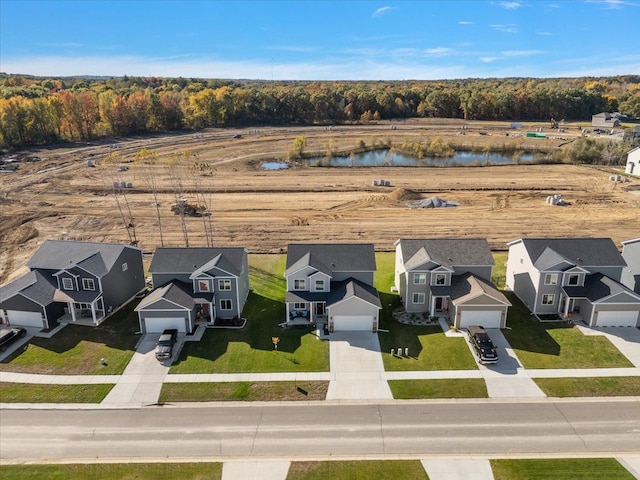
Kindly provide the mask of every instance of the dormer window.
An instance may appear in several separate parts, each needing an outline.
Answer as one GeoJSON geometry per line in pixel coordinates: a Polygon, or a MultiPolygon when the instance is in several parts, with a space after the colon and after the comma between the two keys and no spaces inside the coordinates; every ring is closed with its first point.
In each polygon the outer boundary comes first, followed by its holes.
{"type": "Polygon", "coordinates": [[[209,292],[210,290],[210,284],[208,280],[198,280],[198,290],[201,292],[209,292]]]}
{"type": "Polygon", "coordinates": [[[64,290],[73,290],[74,288],[72,279],[67,277],[63,277],[62,280],[62,286],[64,290]]]}
{"type": "Polygon", "coordinates": [[[422,285],[426,284],[427,278],[427,274],[425,273],[414,273],[413,279],[413,283],[417,285],[422,285]]]}
{"type": "Polygon", "coordinates": [[[446,285],[446,274],[436,274],[435,277],[435,285],[443,286],[446,285]]]}
{"type": "Polygon", "coordinates": [[[231,280],[229,279],[222,279],[218,280],[218,290],[223,291],[227,291],[231,290],[231,280]]]}
{"type": "Polygon", "coordinates": [[[82,281],[83,290],[87,290],[94,291],[95,289],[95,283],[93,279],[89,278],[83,278],[82,281]]]}
{"type": "Polygon", "coordinates": [[[306,288],[306,279],[294,279],[294,290],[305,290],[306,288]]]}
{"type": "Polygon", "coordinates": [[[547,285],[557,285],[558,283],[558,276],[557,272],[552,274],[546,274],[544,280],[544,284],[547,285]]]}
{"type": "Polygon", "coordinates": [[[325,287],[325,283],[324,279],[317,279],[315,282],[315,290],[318,291],[324,291],[325,287]]]}
{"type": "Polygon", "coordinates": [[[579,285],[580,274],[570,274],[568,277],[567,284],[571,286],[575,286],[579,285]]]}

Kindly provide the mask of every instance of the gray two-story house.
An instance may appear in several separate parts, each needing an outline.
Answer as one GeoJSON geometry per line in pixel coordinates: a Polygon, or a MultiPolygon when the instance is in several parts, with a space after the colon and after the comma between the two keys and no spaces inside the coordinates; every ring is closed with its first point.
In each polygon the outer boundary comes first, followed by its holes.
{"type": "Polygon", "coordinates": [[[607,238],[524,238],[509,243],[509,251],[506,275],[506,286],[516,294],[532,312],[542,319],[560,317],[566,319],[581,320],[589,326],[636,326],[640,324],[640,295],[625,286],[621,282],[622,273],[627,264],[611,239],[607,238]]]}
{"type": "Polygon", "coordinates": [[[51,329],[62,322],[89,325],[98,325],[111,313],[127,302],[145,288],[145,283],[141,249],[128,245],[70,241],[46,240],[26,264],[30,272],[0,288],[0,315],[6,324],[18,326],[51,329]]]}
{"type": "Polygon", "coordinates": [[[374,244],[290,244],[288,248],[285,275],[287,284],[286,303],[286,324],[315,324],[319,327],[326,327],[331,331],[360,331],[377,332],[381,305],[377,290],[373,286],[376,267],[374,244]]]}
{"type": "Polygon", "coordinates": [[[622,256],[627,265],[623,270],[621,281],[626,287],[640,294],[640,238],[634,239],[622,242],[623,247],[622,252],[622,256]]]}
{"type": "Polygon", "coordinates": [[[141,333],[157,333],[170,328],[174,328],[183,333],[192,333],[199,324],[214,326],[216,319],[230,319],[240,317],[249,292],[248,259],[247,249],[237,247],[223,248],[158,248],[153,257],[149,270],[154,290],[135,307],[139,317],[141,333]]]}
{"type": "Polygon", "coordinates": [[[425,313],[431,316],[447,318],[457,328],[466,328],[472,325],[481,325],[487,328],[505,328],[508,308],[510,303],[491,281],[492,269],[495,262],[486,239],[400,239],[396,241],[395,276],[395,288],[400,296],[405,310],[411,313],[425,313]]]}

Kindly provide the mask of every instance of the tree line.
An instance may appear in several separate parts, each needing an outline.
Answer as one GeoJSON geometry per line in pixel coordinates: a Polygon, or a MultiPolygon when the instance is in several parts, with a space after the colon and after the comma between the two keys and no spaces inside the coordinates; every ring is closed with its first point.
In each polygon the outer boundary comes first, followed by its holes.
{"type": "Polygon", "coordinates": [[[98,78],[46,78],[0,74],[0,148],[8,149],[109,136],[122,136],[150,132],[230,126],[336,124],[417,117],[435,117],[474,120],[585,120],[602,111],[619,111],[633,118],[640,118],[640,75],[610,77],[545,79],[525,78],[374,82],[368,81],[279,82],[140,77],[98,78]]]}

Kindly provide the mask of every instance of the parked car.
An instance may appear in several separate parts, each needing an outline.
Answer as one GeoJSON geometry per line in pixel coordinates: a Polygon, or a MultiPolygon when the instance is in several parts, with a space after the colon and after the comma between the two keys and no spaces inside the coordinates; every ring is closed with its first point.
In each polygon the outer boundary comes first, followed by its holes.
{"type": "Polygon", "coordinates": [[[161,335],[156,345],[155,355],[156,359],[161,360],[171,358],[173,354],[173,347],[177,340],[178,333],[177,329],[165,329],[161,335]]]}
{"type": "Polygon", "coordinates": [[[468,334],[469,340],[475,351],[479,359],[480,363],[496,363],[498,360],[498,356],[497,351],[493,343],[485,329],[481,326],[468,326],[468,334]]]}
{"type": "Polygon", "coordinates": [[[25,328],[2,328],[0,331],[0,351],[5,351],[6,347],[18,339],[24,337],[27,332],[25,328]]]}

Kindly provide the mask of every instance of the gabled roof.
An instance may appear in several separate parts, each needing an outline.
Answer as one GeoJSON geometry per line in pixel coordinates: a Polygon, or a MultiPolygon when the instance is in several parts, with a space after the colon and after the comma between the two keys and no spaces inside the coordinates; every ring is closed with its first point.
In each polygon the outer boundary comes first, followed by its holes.
{"type": "Polygon", "coordinates": [[[156,249],[149,270],[153,274],[191,274],[211,262],[219,256],[214,266],[238,277],[242,272],[243,260],[246,250],[241,247],[212,248],[206,247],[172,248],[167,247],[156,249]]]}
{"type": "MultiPolygon", "coordinates": [[[[521,240],[534,266],[540,271],[551,266],[560,259],[574,265],[587,267],[592,266],[625,266],[626,264],[611,238],[523,238],[521,240]]],[[[510,242],[511,245],[517,242],[510,242]]]]}
{"type": "Polygon", "coordinates": [[[376,271],[375,253],[373,244],[288,244],[287,261],[285,275],[304,267],[310,266],[330,275],[334,272],[376,271]]]}
{"type": "Polygon", "coordinates": [[[376,289],[357,280],[350,278],[340,282],[331,282],[331,290],[327,297],[326,304],[330,306],[347,299],[355,297],[363,300],[379,308],[382,308],[378,293],[376,289]]]}
{"type": "Polygon", "coordinates": [[[495,263],[487,240],[483,238],[473,239],[400,239],[395,244],[400,244],[402,253],[402,261],[407,269],[416,268],[431,260],[440,265],[450,268],[456,266],[493,266],[495,263]]]}
{"type": "Polygon", "coordinates": [[[564,286],[563,289],[568,296],[573,297],[587,298],[593,303],[620,293],[627,293],[635,297],[639,295],[618,282],[600,273],[585,276],[584,286],[577,287],[569,286],[564,286]]]}
{"type": "Polygon", "coordinates": [[[56,288],[47,278],[37,271],[32,271],[4,286],[0,287],[0,300],[6,300],[18,294],[20,294],[29,299],[41,305],[46,306],[52,302],[56,288]]]}
{"type": "Polygon", "coordinates": [[[452,283],[450,291],[450,296],[454,304],[458,305],[483,295],[487,295],[506,305],[511,306],[511,304],[502,292],[501,292],[491,283],[472,274],[467,273],[463,275],[457,275],[452,277],[452,283]]]}
{"type": "Polygon", "coordinates": [[[161,299],[166,300],[174,304],[187,310],[192,310],[195,306],[196,302],[192,296],[191,290],[189,286],[183,282],[177,281],[173,281],[162,287],[156,289],[144,298],[135,309],[135,311],[139,311],[161,299]]]}
{"type": "Polygon", "coordinates": [[[91,242],[65,241],[54,240],[46,240],[26,264],[31,269],[63,270],[78,266],[95,275],[101,277],[110,271],[121,254],[127,248],[139,250],[139,248],[121,244],[114,244],[91,242]]]}

